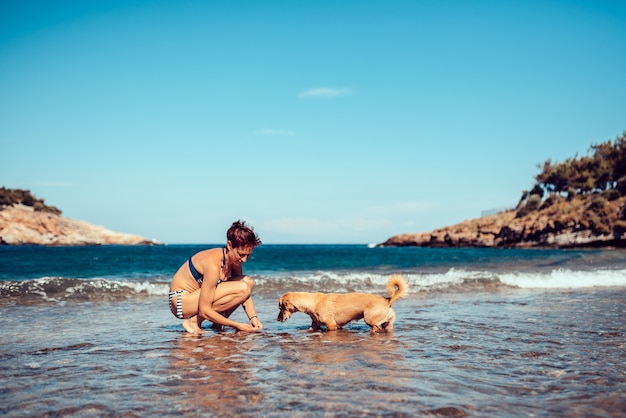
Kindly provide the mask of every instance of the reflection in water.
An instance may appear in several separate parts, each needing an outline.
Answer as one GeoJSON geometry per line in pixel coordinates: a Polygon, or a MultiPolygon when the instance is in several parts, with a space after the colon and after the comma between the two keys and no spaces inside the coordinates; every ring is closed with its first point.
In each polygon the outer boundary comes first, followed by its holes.
{"type": "Polygon", "coordinates": [[[179,392],[177,409],[182,412],[200,413],[214,415],[231,415],[247,411],[263,401],[264,394],[255,377],[255,356],[250,354],[254,347],[254,338],[260,336],[256,334],[217,332],[209,331],[201,336],[194,336],[184,333],[174,341],[174,345],[170,358],[170,385],[176,386],[179,392]]]}
{"type": "Polygon", "coordinates": [[[176,409],[178,413],[249,416],[263,410],[300,415],[304,414],[369,413],[384,411],[403,411],[401,404],[411,392],[410,382],[417,374],[401,355],[403,343],[390,334],[373,334],[360,329],[331,332],[314,332],[302,330],[288,333],[275,333],[268,330],[262,333],[208,332],[201,336],[180,335],[174,340],[168,368],[169,377],[165,383],[170,390],[176,388],[176,409]]]}
{"type": "Polygon", "coordinates": [[[211,332],[195,337],[180,333],[172,340],[165,372],[169,377],[160,383],[159,400],[174,409],[167,412],[187,415],[270,416],[478,416],[520,415],[581,417],[590,415],[623,416],[626,399],[623,394],[626,381],[623,365],[626,360],[624,345],[624,293],[607,290],[581,294],[522,292],[449,296],[399,305],[397,325],[392,333],[371,334],[365,324],[357,322],[342,330],[317,332],[310,331],[308,317],[288,323],[270,323],[261,333],[211,332]]]}
{"type": "Polygon", "coordinates": [[[406,382],[417,374],[405,361],[400,353],[403,344],[390,334],[371,334],[362,330],[354,331],[345,329],[332,332],[313,332],[305,331],[291,335],[287,334],[278,340],[281,354],[277,360],[285,375],[280,390],[290,395],[282,398],[278,405],[281,410],[301,413],[307,411],[316,415],[344,413],[369,414],[390,411],[403,412],[401,404],[410,394],[411,388],[406,382]]]}

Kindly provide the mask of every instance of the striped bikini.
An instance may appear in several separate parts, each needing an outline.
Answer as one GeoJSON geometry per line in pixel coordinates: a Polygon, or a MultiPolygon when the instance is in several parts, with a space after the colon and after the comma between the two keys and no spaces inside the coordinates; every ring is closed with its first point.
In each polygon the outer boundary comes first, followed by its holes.
{"type": "Polygon", "coordinates": [[[182,308],[182,296],[181,298],[182,293],[187,292],[186,290],[176,290],[178,291],[173,291],[169,292],[169,303],[171,307],[173,297],[177,296],[177,302],[176,307],[177,307],[175,316],[180,319],[184,319],[182,308]]]}
{"type": "MultiPolygon", "coordinates": [[[[169,301],[170,307],[175,296],[177,298],[176,309],[177,307],[175,316],[180,319],[184,319],[182,307],[182,293],[188,292],[184,290],[170,291],[169,294],[169,301]]],[[[203,280],[203,274],[200,274],[195,267],[192,262],[191,256],[188,260],[188,265],[191,273],[194,278],[200,287],[202,286],[203,280]]],[[[223,271],[226,265],[225,250],[225,246],[223,249],[222,269],[223,271]]],[[[221,279],[219,279],[216,286],[223,282],[221,279]]]]}

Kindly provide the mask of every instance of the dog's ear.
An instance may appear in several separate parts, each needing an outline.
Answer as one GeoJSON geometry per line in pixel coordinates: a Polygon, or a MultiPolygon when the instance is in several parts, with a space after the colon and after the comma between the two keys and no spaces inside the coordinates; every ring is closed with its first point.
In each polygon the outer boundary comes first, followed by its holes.
{"type": "Polygon", "coordinates": [[[287,311],[291,312],[295,311],[295,306],[291,303],[290,299],[289,294],[285,294],[279,298],[279,302],[278,307],[283,311],[287,311]]]}
{"type": "Polygon", "coordinates": [[[299,310],[297,308],[289,299],[285,301],[283,305],[283,308],[291,312],[295,312],[299,310]]]}

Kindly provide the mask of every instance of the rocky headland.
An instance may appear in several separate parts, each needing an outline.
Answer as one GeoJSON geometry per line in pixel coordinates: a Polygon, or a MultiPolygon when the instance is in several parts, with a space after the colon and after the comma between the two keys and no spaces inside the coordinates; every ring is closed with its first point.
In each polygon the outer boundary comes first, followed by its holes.
{"type": "Polygon", "coordinates": [[[22,190],[0,188],[0,245],[39,245],[54,246],[121,245],[152,245],[159,244],[159,242],[136,235],[112,231],[108,229],[82,221],[70,219],[62,216],[61,211],[54,207],[45,205],[44,200],[33,197],[28,191],[22,190]]]}
{"type": "Polygon", "coordinates": [[[389,238],[377,246],[463,247],[556,248],[597,247],[626,247],[626,133],[614,140],[591,146],[590,155],[579,158],[572,158],[556,164],[549,160],[544,163],[539,174],[535,177],[536,183],[530,191],[522,190],[522,197],[515,208],[492,215],[464,221],[455,225],[441,228],[430,232],[406,233],[389,238]]]}
{"type": "Polygon", "coordinates": [[[602,206],[601,217],[596,211],[601,208],[594,208],[593,199],[590,203],[585,199],[579,199],[573,202],[564,202],[541,211],[535,211],[523,217],[518,217],[518,211],[513,209],[488,216],[464,221],[455,225],[437,229],[431,232],[407,233],[391,237],[378,246],[460,247],[550,248],[603,247],[626,247],[626,226],[624,222],[618,222],[619,218],[624,218],[625,197],[614,201],[595,203],[602,206]]]}

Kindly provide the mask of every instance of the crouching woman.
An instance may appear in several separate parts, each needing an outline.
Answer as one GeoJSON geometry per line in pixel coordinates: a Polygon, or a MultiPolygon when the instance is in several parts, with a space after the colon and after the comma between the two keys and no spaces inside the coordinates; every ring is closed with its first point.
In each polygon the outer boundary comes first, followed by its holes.
{"type": "Polygon", "coordinates": [[[235,221],[227,231],[227,241],[224,247],[204,250],[192,255],[176,272],[171,282],[169,294],[170,309],[177,318],[184,320],[182,325],[187,332],[194,334],[203,332],[202,321],[207,320],[213,323],[213,327],[220,329],[224,326],[232,327],[241,331],[255,331],[263,329],[263,325],[257,316],[252,298],[253,280],[248,276],[243,275],[242,266],[248,259],[255,247],[260,245],[261,241],[251,227],[240,221],[235,221]],[[230,316],[241,304],[250,323],[240,323],[229,319],[230,316]]]}

